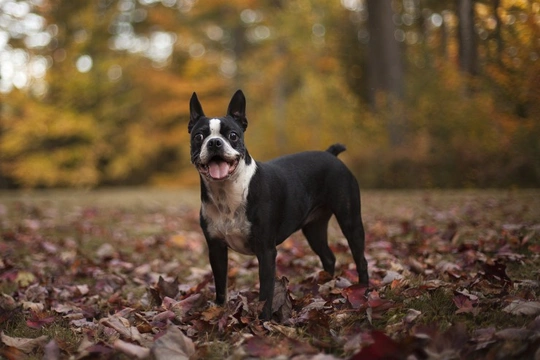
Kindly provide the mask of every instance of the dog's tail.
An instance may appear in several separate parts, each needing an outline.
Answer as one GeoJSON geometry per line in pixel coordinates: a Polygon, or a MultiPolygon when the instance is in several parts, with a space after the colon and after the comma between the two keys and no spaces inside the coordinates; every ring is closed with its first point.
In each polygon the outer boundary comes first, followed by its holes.
{"type": "Polygon", "coordinates": [[[326,151],[332,154],[337,157],[340,153],[346,150],[346,147],[342,144],[337,143],[332,145],[326,150],[326,151]]]}

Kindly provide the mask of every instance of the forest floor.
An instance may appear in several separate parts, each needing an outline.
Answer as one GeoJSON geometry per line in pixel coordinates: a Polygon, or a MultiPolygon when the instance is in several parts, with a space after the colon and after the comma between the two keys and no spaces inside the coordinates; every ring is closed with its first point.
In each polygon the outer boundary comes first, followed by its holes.
{"type": "Polygon", "coordinates": [[[207,257],[205,241],[198,225],[198,192],[186,190],[118,189],[87,191],[1,192],[0,202],[0,359],[61,359],[65,358],[144,359],[248,359],[252,358],[309,359],[497,359],[540,359],[540,190],[384,191],[364,191],[362,197],[371,291],[354,284],[357,276],[347,244],[334,220],[329,229],[330,244],[338,260],[335,278],[321,271],[320,262],[300,234],[295,234],[278,248],[275,307],[277,312],[273,321],[261,323],[259,319],[257,259],[229,252],[229,300],[223,308],[213,304],[213,281],[207,257]]]}

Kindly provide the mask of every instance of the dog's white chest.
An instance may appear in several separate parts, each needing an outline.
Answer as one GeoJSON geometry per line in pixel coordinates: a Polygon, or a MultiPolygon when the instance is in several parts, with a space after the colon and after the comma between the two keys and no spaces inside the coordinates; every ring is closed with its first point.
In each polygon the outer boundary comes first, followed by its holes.
{"type": "Polygon", "coordinates": [[[208,184],[209,195],[210,201],[202,204],[202,215],[205,219],[207,223],[207,229],[210,236],[215,238],[223,239],[231,249],[243,254],[250,255],[254,254],[250,248],[248,242],[249,236],[251,232],[251,224],[247,218],[246,213],[246,208],[249,185],[252,176],[255,171],[255,162],[245,168],[245,172],[240,172],[245,175],[224,183],[214,184],[208,184]]]}
{"type": "Polygon", "coordinates": [[[206,219],[209,233],[211,237],[223,239],[231,249],[243,254],[252,255],[253,251],[248,247],[248,240],[251,230],[251,224],[248,220],[245,213],[245,207],[243,204],[234,210],[222,204],[207,204],[203,206],[203,215],[206,219]]]}

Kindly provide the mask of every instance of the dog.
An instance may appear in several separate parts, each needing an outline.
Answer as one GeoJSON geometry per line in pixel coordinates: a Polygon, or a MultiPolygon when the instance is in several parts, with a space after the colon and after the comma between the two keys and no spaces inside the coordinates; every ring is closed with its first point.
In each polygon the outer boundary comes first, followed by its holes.
{"type": "Polygon", "coordinates": [[[319,257],[326,272],[333,275],[335,268],[335,257],[328,244],[327,233],[329,219],[334,215],[350,247],[359,277],[359,283],[368,286],[369,280],[366,260],[364,255],[365,239],[361,213],[360,194],[357,180],[347,167],[336,156],[346,149],[342,144],[331,145],[326,151],[309,151],[285,156],[266,162],[255,161],[250,155],[244,142],[244,137],[248,124],[246,116],[246,100],[240,89],[233,95],[225,117],[206,117],[195,92],[190,99],[190,119],[187,127],[190,137],[191,161],[199,172],[201,189],[200,225],[207,242],[210,262],[214,278],[216,295],[215,300],[218,305],[224,304],[227,296],[228,248],[243,254],[254,255],[258,258],[260,290],[259,298],[264,304],[259,319],[271,320],[276,270],[276,247],[296,231],[301,229],[310,246],[319,257]]]}

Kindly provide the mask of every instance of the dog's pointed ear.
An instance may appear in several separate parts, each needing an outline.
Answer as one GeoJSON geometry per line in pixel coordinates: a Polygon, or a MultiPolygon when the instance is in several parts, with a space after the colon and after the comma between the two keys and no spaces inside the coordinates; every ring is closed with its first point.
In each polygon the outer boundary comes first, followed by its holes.
{"type": "Polygon", "coordinates": [[[191,131],[197,121],[200,117],[205,116],[201,105],[195,92],[194,92],[190,100],[190,120],[188,124],[188,132],[191,133],[191,131]]]}
{"type": "Polygon", "coordinates": [[[244,131],[246,131],[248,123],[245,112],[246,106],[246,100],[242,90],[237,90],[233,96],[230,102],[228,107],[227,114],[235,119],[242,127],[244,131]]]}

